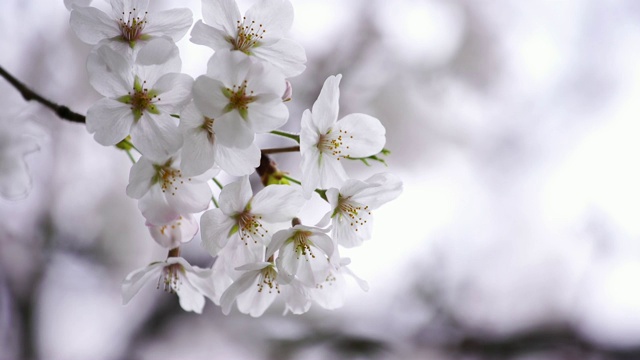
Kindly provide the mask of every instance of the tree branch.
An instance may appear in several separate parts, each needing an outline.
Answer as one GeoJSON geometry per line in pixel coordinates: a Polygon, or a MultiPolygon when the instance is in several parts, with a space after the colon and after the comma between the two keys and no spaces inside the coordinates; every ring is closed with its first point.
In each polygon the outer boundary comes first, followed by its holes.
{"type": "Polygon", "coordinates": [[[57,104],[45,98],[33,91],[13,76],[2,67],[0,65],[0,75],[8,81],[12,86],[18,90],[26,101],[35,101],[45,106],[57,114],[57,116],[63,119],[78,123],[85,123],[85,116],[72,111],[68,107],[57,104]]]}
{"type": "Polygon", "coordinates": [[[274,148],[262,149],[261,152],[266,155],[271,154],[281,153],[290,152],[299,152],[300,150],[300,146],[290,146],[292,147],[274,148]]]}

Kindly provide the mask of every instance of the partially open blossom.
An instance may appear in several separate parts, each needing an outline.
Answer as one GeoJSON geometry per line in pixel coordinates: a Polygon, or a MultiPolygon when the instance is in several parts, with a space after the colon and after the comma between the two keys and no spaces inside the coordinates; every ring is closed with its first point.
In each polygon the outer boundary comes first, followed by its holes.
{"type": "Polygon", "coordinates": [[[149,223],[159,225],[170,223],[183,214],[196,213],[204,210],[208,207],[211,197],[211,190],[206,182],[217,173],[217,168],[197,177],[184,177],[180,168],[180,159],[176,156],[155,162],[142,157],[132,166],[126,191],[127,195],[135,199],[139,199],[139,207],[143,215],[149,223]]]}
{"type": "Polygon", "coordinates": [[[260,59],[274,65],[287,77],[297,76],[305,70],[306,57],[304,49],[297,43],[284,37],[291,27],[293,22],[293,8],[289,0],[258,0],[242,17],[235,0],[203,0],[202,5],[204,22],[197,21],[191,33],[192,42],[210,47],[215,50],[230,50],[260,59]]]}
{"type": "Polygon", "coordinates": [[[133,271],[124,280],[122,286],[122,294],[123,304],[127,304],[140,290],[145,283],[152,279],[157,279],[158,288],[162,287],[165,291],[175,293],[178,295],[181,307],[186,311],[191,311],[201,314],[203,309],[206,297],[211,299],[214,295],[213,283],[211,279],[212,272],[211,269],[202,269],[196,266],[192,266],[184,259],[180,257],[170,257],[164,261],[151,263],[147,267],[133,271]]]}
{"type": "Polygon", "coordinates": [[[354,247],[371,238],[373,224],[372,211],[384,204],[398,197],[402,191],[402,183],[400,179],[389,173],[381,173],[372,176],[364,181],[353,179],[348,179],[340,189],[332,188],[326,191],[326,195],[332,209],[326,216],[332,218],[332,237],[336,239],[340,245],[347,247],[354,247]]]}
{"type": "Polygon", "coordinates": [[[191,11],[187,8],[148,13],[149,0],[111,0],[112,12],[108,14],[96,8],[86,6],[90,2],[78,0],[71,2],[65,0],[65,4],[73,9],[70,16],[70,25],[80,39],[85,43],[92,44],[104,43],[123,54],[128,50],[137,46],[138,42],[143,42],[160,37],[168,37],[174,42],[182,38],[191,26],[193,20],[191,11]]]}
{"type": "Polygon", "coordinates": [[[340,187],[347,178],[346,173],[339,159],[367,157],[378,153],[382,150],[385,143],[385,129],[381,124],[379,120],[368,115],[355,113],[346,116],[338,121],[339,99],[339,83],[342,75],[328,77],[311,111],[307,110],[303,113],[302,118],[300,137],[300,149],[302,158],[303,186],[305,196],[309,197],[316,188],[326,189],[332,187],[340,187]]]}
{"type": "Polygon", "coordinates": [[[148,221],[146,224],[153,239],[160,245],[170,249],[178,247],[182,244],[191,241],[197,233],[199,228],[198,223],[192,214],[179,215],[175,220],[174,220],[165,224],[155,225],[148,221]]]}
{"type": "Polygon", "coordinates": [[[94,135],[95,140],[103,145],[115,145],[130,135],[133,143],[144,155],[155,159],[164,158],[178,150],[182,144],[182,138],[177,129],[177,120],[170,115],[178,113],[191,97],[192,78],[187,75],[179,73],[180,65],[176,47],[166,40],[158,39],[142,48],[133,63],[130,57],[123,56],[108,47],[101,47],[89,57],[88,66],[91,84],[99,92],[106,97],[96,102],[88,111],[86,119],[87,130],[94,135]]]}
{"type": "Polygon", "coordinates": [[[281,97],[285,90],[286,85],[284,77],[272,66],[255,61],[237,52],[219,51],[213,55],[208,64],[207,75],[203,75],[197,78],[193,87],[193,93],[194,101],[199,110],[207,117],[213,120],[213,130],[217,135],[217,139],[223,146],[243,149],[249,147],[254,141],[255,134],[268,132],[285,124],[289,115],[287,107],[282,101],[281,97]]]}
{"type": "Polygon", "coordinates": [[[341,258],[338,266],[332,269],[323,282],[318,283],[315,287],[309,289],[308,295],[311,300],[323,308],[331,310],[336,309],[343,306],[346,290],[346,281],[345,276],[351,276],[363,291],[368,291],[369,287],[367,282],[355,275],[348,267],[350,260],[349,258],[341,258]]]}

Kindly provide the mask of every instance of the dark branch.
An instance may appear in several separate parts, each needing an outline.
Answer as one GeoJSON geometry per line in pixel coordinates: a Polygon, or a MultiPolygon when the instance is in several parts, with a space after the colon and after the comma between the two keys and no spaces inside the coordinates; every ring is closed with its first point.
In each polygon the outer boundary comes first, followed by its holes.
{"type": "Polygon", "coordinates": [[[77,123],[85,123],[85,116],[74,112],[67,107],[59,105],[45,98],[31,90],[25,85],[10,74],[4,68],[0,67],[0,75],[8,81],[12,86],[18,90],[26,101],[36,101],[50,109],[59,117],[77,123]]]}
{"type": "Polygon", "coordinates": [[[266,155],[271,154],[281,153],[290,152],[299,152],[300,150],[300,146],[290,146],[292,147],[274,148],[262,149],[261,152],[266,155]]]}

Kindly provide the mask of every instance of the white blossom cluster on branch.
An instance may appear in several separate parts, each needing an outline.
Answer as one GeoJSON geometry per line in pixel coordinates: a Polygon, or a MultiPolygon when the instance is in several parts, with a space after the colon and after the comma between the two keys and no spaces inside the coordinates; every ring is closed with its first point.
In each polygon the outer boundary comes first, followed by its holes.
{"type": "MultiPolygon", "coordinates": [[[[349,270],[350,259],[341,256],[340,249],[356,247],[372,237],[373,210],[400,195],[403,183],[394,175],[383,172],[362,180],[349,177],[342,164],[347,160],[384,162],[385,129],[378,119],[361,113],[339,116],[340,75],[328,77],[311,109],[304,112],[301,119],[291,119],[286,103],[293,97],[289,77],[298,76],[305,70],[306,56],[303,47],[286,36],[293,23],[293,8],[289,0],[258,0],[242,15],[234,0],[202,0],[203,19],[194,24],[190,9],[155,11],[148,0],[110,0],[111,13],[105,13],[84,0],[64,1],[70,12],[70,25],[80,40],[94,46],[86,61],[91,85],[102,97],[87,110],[86,127],[98,143],[125,150],[133,161],[125,194],[136,200],[153,240],[168,250],[168,257],[131,272],[122,283],[123,303],[129,302],[145,284],[159,278],[157,286],[178,295],[182,309],[201,313],[207,297],[227,314],[235,307],[241,312],[259,317],[279,298],[286,311],[298,314],[308,311],[313,303],[331,310],[343,304],[345,276],[352,277],[365,291],[368,285],[349,270]],[[283,136],[296,143],[293,147],[268,150],[300,152],[300,182],[276,167],[266,149],[261,150],[255,140],[264,134],[283,136]],[[195,78],[181,72],[182,63],[176,42],[190,31],[191,43],[208,46],[216,52],[207,62],[207,72],[195,78]],[[200,230],[203,247],[215,260],[210,268],[193,267],[180,254],[180,246],[194,238],[200,230]],[[317,225],[306,223],[300,211],[314,195],[326,201],[325,215],[317,225]],[[301,121],[299,135],[278,130],[289,121],[301,121]],[[263,188],[253,190],[249,177],[257,172],[263,188]],[[215,177],[224,172],[237,180],[223,184],[215,177]],[[211,192],[216,185],[220,193],[211,192]]],[[[11,161],[2,161],[18,169],[12,174],[24,174],[23,156],[36,148],[32,142],[23,141],[18,145],[2,142],[13,149],[11,161]]],[[[0,190],[5,197],[10,192],[0,176],[0,190]]]]}

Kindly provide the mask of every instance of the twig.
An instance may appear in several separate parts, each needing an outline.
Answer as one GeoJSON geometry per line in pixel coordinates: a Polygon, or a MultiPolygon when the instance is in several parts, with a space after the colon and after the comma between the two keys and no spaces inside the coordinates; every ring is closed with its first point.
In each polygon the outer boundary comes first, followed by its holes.
{"type": "Polygon", "coordinates": [[[36,101],[55,112],[58,117],[77,123],[85,123],[85,116],[72,111],[68,107],[59,105],[45,98],[33,91],[5,70],[4,68],[0,67],[0,75],[8,81],[12,86],[18,90],[26,101],[36,101]]]}
{"type": "Polygon", "coordinates": [[[274,148],[263,149],[260,151],[264,154],[272,154],[290,152],[299,152],[300,150],[300,146],[290,146],[292,147],[274,148]]]}

